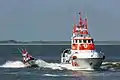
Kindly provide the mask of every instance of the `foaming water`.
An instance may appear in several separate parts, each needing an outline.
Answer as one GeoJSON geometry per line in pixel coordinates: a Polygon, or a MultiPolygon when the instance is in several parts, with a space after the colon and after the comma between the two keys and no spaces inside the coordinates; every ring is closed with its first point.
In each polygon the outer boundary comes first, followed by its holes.
{"type": "MultiPolygon", "coordinates": [[[[72,67],[70,64],[66,64],[56,63],[49,63],[43,60],[39,59],[37,60],[36,61],[36,65],[37,63],[39,67],[42,68],[47,68],[55,70],[66,70],[64,69],[71,70],[91,70],[89,69],[84,69],[72,67]],[[68,68],[68,66],[69,66],[69,67],[68,68]]],[[[2,66],[1,64],[0,67],[5,68],[22,68],[26,67],[23,63],[22,61],[9,61],[5,62],[2,66]]]]}
{"type": "MultiPolygon", "coordinates": [[[[37,63],[39,67],[42,68],[47,68],[55,70],[83,70],[92,71],[95,69],[87,68],[83,68],[85,69],[81,68],[73,67],[72,65],[68,64],[54,63],[49,63],[43,60],[39,59],[37,60],[36,61],[36,65],[37,63]]],[[[26,67],[23,63],[22,61],[9,61],[5,62],[2,66],[1,64],[0,67],[5,68],[22,68],[26,67]]],[[[120,70],[120,62],[103,62],[102,67],[101,65],[101,69],[110,70],[115,71],[116,70],[120,70]]]]}
{"type": "Polygon", "coordinates": [[[114,62],[116,61],[112,62],[113,61],[109,62],[103,62],[101,68],[104,69],[114,71],[120,71],[120,62],[114,62]]]}
{"type": "Polygon", "coordinates": [[[48,76],[52,77],[63,76],[71,76],[72,77],[76,75],[68,74],[44,74],[41,76],[48,76]]]}
{"type": "Polygon", "coordinates": [[[58,69],[59,70],[92,70],[94,69],[88,68],[83,68],[85,69],[81,68],[74,67],[70,64],[66,64],[56,63],[48,63],[44,61],[39,59],[40,60],[35,61],[37,62],[35,63],[39,65],[39,67],[50,68],[54,70],[58,69]]]}
{"type": "Polygon", "coordinates": [[[26,66],[21,62],[23,61],[8,61],[6,62],[2,65],[0,65],[0,67],[7,68],[22,68],[26,66]]]}
{"type": "MultiPolygon", "coordinates": [[[[58,63],[48,63],[43,60],[39,59],[37,60],[36,61],[36,65],[37,63],[39,67],[46,68],[56,69],[63,70],[60,68],[60,64],[58,63]]],[[[5,68],[22,68],[26,67],[22,61],[6,61],[4,64],[0,65],[0,67],[5,68]]]]}
{"type": "Polygon", "coordinates": [[[57,69],[62,70],[62,68],[61,68],[59,63],[48,63],[43,60],[39,59],[36,61],[36,64],[38,64],[40,68],[41,67],[46,68],[57,69]]]}

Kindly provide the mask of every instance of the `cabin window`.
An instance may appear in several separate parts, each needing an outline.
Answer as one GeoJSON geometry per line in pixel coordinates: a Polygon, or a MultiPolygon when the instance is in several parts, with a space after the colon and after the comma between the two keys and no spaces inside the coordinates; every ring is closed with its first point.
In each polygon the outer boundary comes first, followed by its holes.
{"type": "Polygon", "coordinates": [[[86,40],[83,40],[84,43],[86,43],[86,40]]]}
{"type": "Polygon", "coordinates": [[[93,43],[93,39],[92,38],[91,43],[93,43]]]}
{"type": "Polygon", "coordinates": [[[74,44],[74,39],[73,42],[74,44]]]}
{"type": "Polygon", "coordinates": [[[76,42],[77,44],[77,40],[75,40],[76,42]]]}
{"type": "Polygon", "coordinates": [[[91,43],[91,40],[89,38],[88,43],[91,43]]]}
{"type": "Polygon", "coordinates": [[[81,39],[80,41],[79,39],[79,43],[82,43],[81,39]]]}

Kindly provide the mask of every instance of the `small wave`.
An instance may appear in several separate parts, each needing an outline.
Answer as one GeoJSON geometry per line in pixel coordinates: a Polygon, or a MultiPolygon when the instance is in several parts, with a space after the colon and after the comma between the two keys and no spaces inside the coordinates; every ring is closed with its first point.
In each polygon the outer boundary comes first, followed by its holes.
{"type": "Polygon", "coordinates": [[[48,63],[40,59],[36,61],[36,64],[38,64],[40,68],[41,67],[46,68],[50,68],[55,70],[56,69],[63,70],[60,66],[60,64],[58,63],[48,63]]]}
{"type": "Polygon", "coordinates": [[[2,66],[1,64],[0,67],[7,68],[22,68],[26,66],[20,61],[9,61],[5,62],[2,66]]]}
{"type": "Polygon", "coordinates": [[[70,75],[68,74],[60,74],[62,75],[58,74],[44,74],[41,76],[46,76],[53,77],[57,77],[61,76],[59,77],[64,76],[76,76],[71,74],[70,75]]]}
{"type": "Polygon", "coordinates": [[[102,69],[111,70],[113,71],[120,70],[120,62],[103,62],[101,67],[102,69]]]}
{"type": "Polygon", "coordinates": [[[44,74],[41,76],[45,76],[56,77],[61,75],[49,74],[44,74]]]}

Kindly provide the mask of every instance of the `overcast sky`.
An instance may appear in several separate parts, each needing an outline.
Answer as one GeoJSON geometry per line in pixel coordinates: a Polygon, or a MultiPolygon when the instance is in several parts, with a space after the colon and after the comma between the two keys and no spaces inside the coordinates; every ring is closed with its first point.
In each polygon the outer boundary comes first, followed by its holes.
{"type": "Polygon", "coordinates": [[[79,11],[82,11],[83,15],[83,17],[88,17],[89,25],[89,31],[94,39],[95,40],[120,40],[120,0],[0,0],[0,40],[12,40],[10,39],[17,40],[25,41],[40,40],[65,40],[70,40],[70,39],[72,32],[73,24],[78,22],[78,15],[79,11]]]}

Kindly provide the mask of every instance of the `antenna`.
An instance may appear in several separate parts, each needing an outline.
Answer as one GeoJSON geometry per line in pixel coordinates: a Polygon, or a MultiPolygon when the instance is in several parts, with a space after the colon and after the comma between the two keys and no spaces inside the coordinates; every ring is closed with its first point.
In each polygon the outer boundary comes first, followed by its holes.
{"type": "Polygon", "coordinates": [[[86,16],[84,23],[85,27],[85,29],[88,29],[88,20],[86,16]]]}
{"type": "Polygon", "coordinates": [[[21,53],[23,52],[19,49],[21,48],[17,48],[20,53],[21,53]]]}
{"type": "Polygon", "coordinates": [[[80,17],[79,20],[79,26],[82,27],[82,14],[83,13],[79,12],[80,17]]]}

